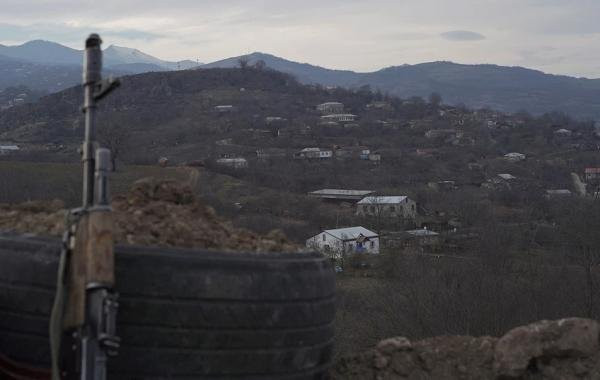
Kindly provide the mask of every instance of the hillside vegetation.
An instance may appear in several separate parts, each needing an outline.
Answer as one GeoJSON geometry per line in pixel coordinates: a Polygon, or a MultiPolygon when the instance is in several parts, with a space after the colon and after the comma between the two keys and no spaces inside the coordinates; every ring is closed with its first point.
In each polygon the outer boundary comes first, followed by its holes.
{"type": "MultiPolygon", "coordinates": [[[[598,131],[593,123],[575,120],[557,112],[535,117],[526,113],[506,114],[496,110],[449,106],[434,94],[426,99],[393,97],[364,87],[351,90],[301,84],[289,75],[260,66],[255,67],[148,73],[124,78],[123,86],[103,102],[99,117],[100,140],[118,153],[115,183],[122,175],[170,172],[172,166],[197,167],[196,190],[200,199],[236,225],[262,234],[279,228],[295,243],[304,244],[307,239],[326,229],[359,225],[381,234],[382,254],[370,258],[358,254],[340,263],[336,344],[340,354],[359,350],[390,336],[400,335],[415,339],[443,334],[498,335],[511,327],[541,319],[572,316],[599,317],[600,305],[598,300],[600,204],[594,197],[599,183],[587,182],[587,196],[578,196],[572,178],[585,181],[584,168],[600,167],[598,131]],[[308,196],[307,192],[325,188],[373,190],[379,195],[406,195],[417,202],[418,216],[413,219],[359,216],[352,202],[327,203],[308,196]],[[422,227],[440,233],[438,245],[388,244],[390,235],[422,227]],[[316,106],[325,102],[340,102],[353,121],[325,121],[316,106]],[[331,153],[330,158],[316,159],[301,157],[303,148],[318,148],[331,153]],[[236,168],[223,164],[222,158],[243,160],[244,166],[236,168]],[[369,150],[368,160],[351,152],[369,150]],[[571,190],[564,192],[547,194],[545,190],[571,190]],[[158,167],[158,158],[167,168],[158,167]]],[[[19,196],[43,196],[51,191],[61,198],[70,197],[81,181],[58,170],[65,161],[72,163],[72,173],[79,173],[76,150],[83,135],[80,88],[76,87],[0,112],[0,140],[20,145],[22,151],[1,155],[5,194],[0,202],[15,202],[19,196]]]]}

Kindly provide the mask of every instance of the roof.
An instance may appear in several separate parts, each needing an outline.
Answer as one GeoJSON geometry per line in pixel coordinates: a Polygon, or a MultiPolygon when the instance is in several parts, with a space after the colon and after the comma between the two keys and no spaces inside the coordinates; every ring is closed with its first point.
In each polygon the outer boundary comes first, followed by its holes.
{"type": "Polygon", "coordinates": [[[586,174],[600,174],[600,168],[586,168],[585,171],[586,174]]]}
{"type": "Polygon", "coordinates": [[[326,195],[324,194],[333,195],[338,195],[359,196],[365,196],[373,193],[373,191],[369,190],[355,190],[333,189],[322,189],[316,191],[310,192],[310,194],[321,195],[326,195]]]}
{"type": "Polygon", "coordinates": [[[546,190],[546,193],[552,195],[570,195],[571,193],[571,191],[567,189],[558,189],[554,190],[546,190]]]}
{"type": "Polygon", "coordinates": [[[368,196],[363,199],[356,204],[396,204],[400,203],[404,201],[409,197],[406,196],[368,196]]]}
{"type": "Polygon", "coordinates": [[[525,157],[525,155],[521,153],[512,152],[512,153],[505,154],[505,157],[525,157]]]}
{"type": "Polygon", "coordinates": [[[502,174],[498,174],[498,178],[499,177],[505,180],[509,180],[516,179],[516,177],[510,174],[504,173],[502,174]]]}
{"type": "Polygon", "coordinates": [[[317,105],[320,106],[326,106],[339,105],[343,105],[343,103],[337,102],[327,102],[317,105]]]}
{"type": "Polygon", "coordinates": [[[436,236],[440,234],[438,233],[430,230],[424,229],[419,229],[415,230],[412,230],[406,231],[406,233],[411,235],[420,237],[427,236],[436,236]]]}
{"type": "Polygon", "coordinates": [[[0,145],[0,150],[19,150],[19,147],[16,145],[0,145]]]}
{"type": "Polygon", "coordinates": [[[361,226],[354,227],[350,227],[330,230],[325,230],[324,232],[329,234],[340,240],[354,240],[358,238],[362,235],[368,238],[373,237],[379,237],[376,233],[365,228],[361,226]]]}
{"type": "Polygon", "coordinates": [[[216,160],[218,161],[216,162],[222,162],[220,163],[229,162],[246,162],[248,161],[244,158],[221,158],[216,160]]]}
{"type": "Polygon", "coordinates": [[[321,116],[322,119],[333,119],[343,117],[356,117],[356,115],[352,114],[333,114],[329,115],[321,116]]]}

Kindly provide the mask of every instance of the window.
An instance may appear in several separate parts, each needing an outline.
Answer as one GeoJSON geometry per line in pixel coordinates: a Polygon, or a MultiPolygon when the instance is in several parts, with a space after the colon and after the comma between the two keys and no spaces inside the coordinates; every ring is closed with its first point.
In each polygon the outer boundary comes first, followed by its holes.
{"type": "Polygon", "coordinates": [[[325,241],[326,241],[326,236],[324,233],[322,236],[322,240],[325,241]]]}
{"type": "Polygon", "coordinates": [[[372,250],[375,246],[375,244],[372,240],[370,243],[370,247],[372,250]]]}
{"type": "Polygon", "coordinates": [[[390,206],[389,208],[390,212],[395,212],[396,210],[395,206],[390,206]]]}
{"type": "Polygon", "coordinates": [[[370,210],[373,214],[375,211],[375,206],[370,206],[370,210]]]}

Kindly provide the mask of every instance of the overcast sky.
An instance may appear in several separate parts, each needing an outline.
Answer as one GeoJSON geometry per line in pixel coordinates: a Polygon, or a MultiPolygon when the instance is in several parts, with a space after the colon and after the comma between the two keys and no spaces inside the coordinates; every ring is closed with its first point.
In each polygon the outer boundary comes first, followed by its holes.
{"type": "Polygon", "coordinates": [[[444,60],[462,63],[489,63],[524,66],[552,73],[600,78],[600,0],[328,0],[217,0],[2,0],[0,16],[0,43],[11,45],[34,39],[47,39],[80,49],[86,34],[93,30],[101,33],[106,47],[110,44],[137,48],[152,55],[168,60],[191,59],[207,62],[257,51],[266,52],[294,60],[332,68],[372,71],[386,66],[444,60]]]}

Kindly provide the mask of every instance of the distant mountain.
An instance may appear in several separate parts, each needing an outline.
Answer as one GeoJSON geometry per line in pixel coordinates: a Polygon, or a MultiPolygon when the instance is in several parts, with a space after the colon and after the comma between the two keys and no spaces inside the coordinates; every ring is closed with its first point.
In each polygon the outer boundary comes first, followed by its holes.
{"type": "MultiPolygon", "coordinates": [[[[375,72],[361,73],[345,70],[333,70],[305,63],[299,63],[268,54],[256,52],[249,55],[230,58],[203,65],[189,60],[175,62],[162,60],[135,49],[112,45],[105,49],[105,72],[115,75],[121,75],[196,68],[229,68],[238,66],[241,58],[246,59],[251,66],[262,60],[268,68],[294,75],[301,83],[356,88],[367,85],[374,89],[404,98],[414,96],[428,97],[433,91],[439,93],[447,104],[463,104],[474,108],[487,107],[507,112],[526,110],[535,114],[556,111],[562,111],[575,117],[600,119],[600,79],[588,79],[553,75],[520,67],[510,67],[491,65],[466,65],[449,62],[437,62],[389,67],[375,72]]],[[[37,91],[54,92],[80,83],[83,52],[52,42],[36,40],[17,46],[0,46],[0,90],[9,86],[24,85],[37,91]]]]}
{"type": "Polygon", "coordinates": [[[226,68],[239,67],[239,61],[243,58],[248,60],[248,64],[253,65],[262,60],[269,68],[294,75],[300,82],[307,84],[315,83],[334,86],[350,86],[356,83],[361,74],[352,71],[342,70],[333,70],[320,67],[305,63],[299,63],[291,61],[265,53],[256,52],[249,55],[234,57],[207,64],[200,66],[203,68],[226,68]]]}
{"type": "MultiPolygon", "coordinates": [[[[0,90],[13,86],[25,86],[35,91],[50,92],[56,92],[80,83],[82,75],[83,51],[74,49],[50,41],[35,40],[16,46],[8,46],[0,45],[0,90]]],[[[110,45],[104,52],[104,73],[118,76],[151,72],[188,69],[198,66],[198,63],[188,60],[177,62],[165,61],[131,48],[110,45]]]]}
{"type": "Polygon", "coordinates": [[[238,66],[240,58],[246,58],[251,66],[261,59],[270,68],[294,75],[301,83],[356,88],[367,85],[374,89],[404,98],[414,96],[428,97],[432,92],[439,92],[447,104],[464,104],[470,107],[486,107],[508,112],[524,110],[537,114],[555,111],[561,111],[579,118],[593,118],[600,119],[600,79],[588,79],[546,74],[539,71],[518,67],[509,67],[493,65],[466,65],[449,62],[437,62],[390,67],[372,73],[361,73],[339,70],[332,70],[308,64],[297,63],[265,53],[253,53],[249,55],[226,59],[202,66],[206,68],[238,66]]]}
{"type": "MultiPolygon", "coordinates": [[[[40,40],[35,40],[16,46],[6,46],[0,45],[0,55],[35,64],[52,65],[74,65],[81,66],[83,61],[83,50],[77,50],[53,42],[40,40]]],[[[188,69],[200,65],[190,60],[180,61],[165,61],[142,52],[136,49],[111,45],[104,50],[104,66],[108,68],[119,65],[140,64],[155,65],[147,67],[154,69],[160,67],[164,70],[188,69]]]]}
{"type": "Polygon", "coordinates": [[[509,67],[493,65],[466,65],[449,62],[433,62],[415,65],[407,65],[387,68],[373,73],[360,74],[354,86],[369,85],[375,89],[402,97],[418,96],[427,97],[433,92],[441,94],[445,103],[452,104],[463,103],[470,107],[479,108],[485,107],[507,112],[523,110],[536,114],[557,111],[561,111],[578,118],[600,118],[600,79],[588,79],[546,74],[540,71],[517,67],[509,67]]]}
{"type": "Polygon", "coordinates": [[[82,52],[50,41],[35,40],[16,46],[6,46],[0,45],[0,55],[31,63],[57,65],[81,65],[82,59],[82,52]]]}

